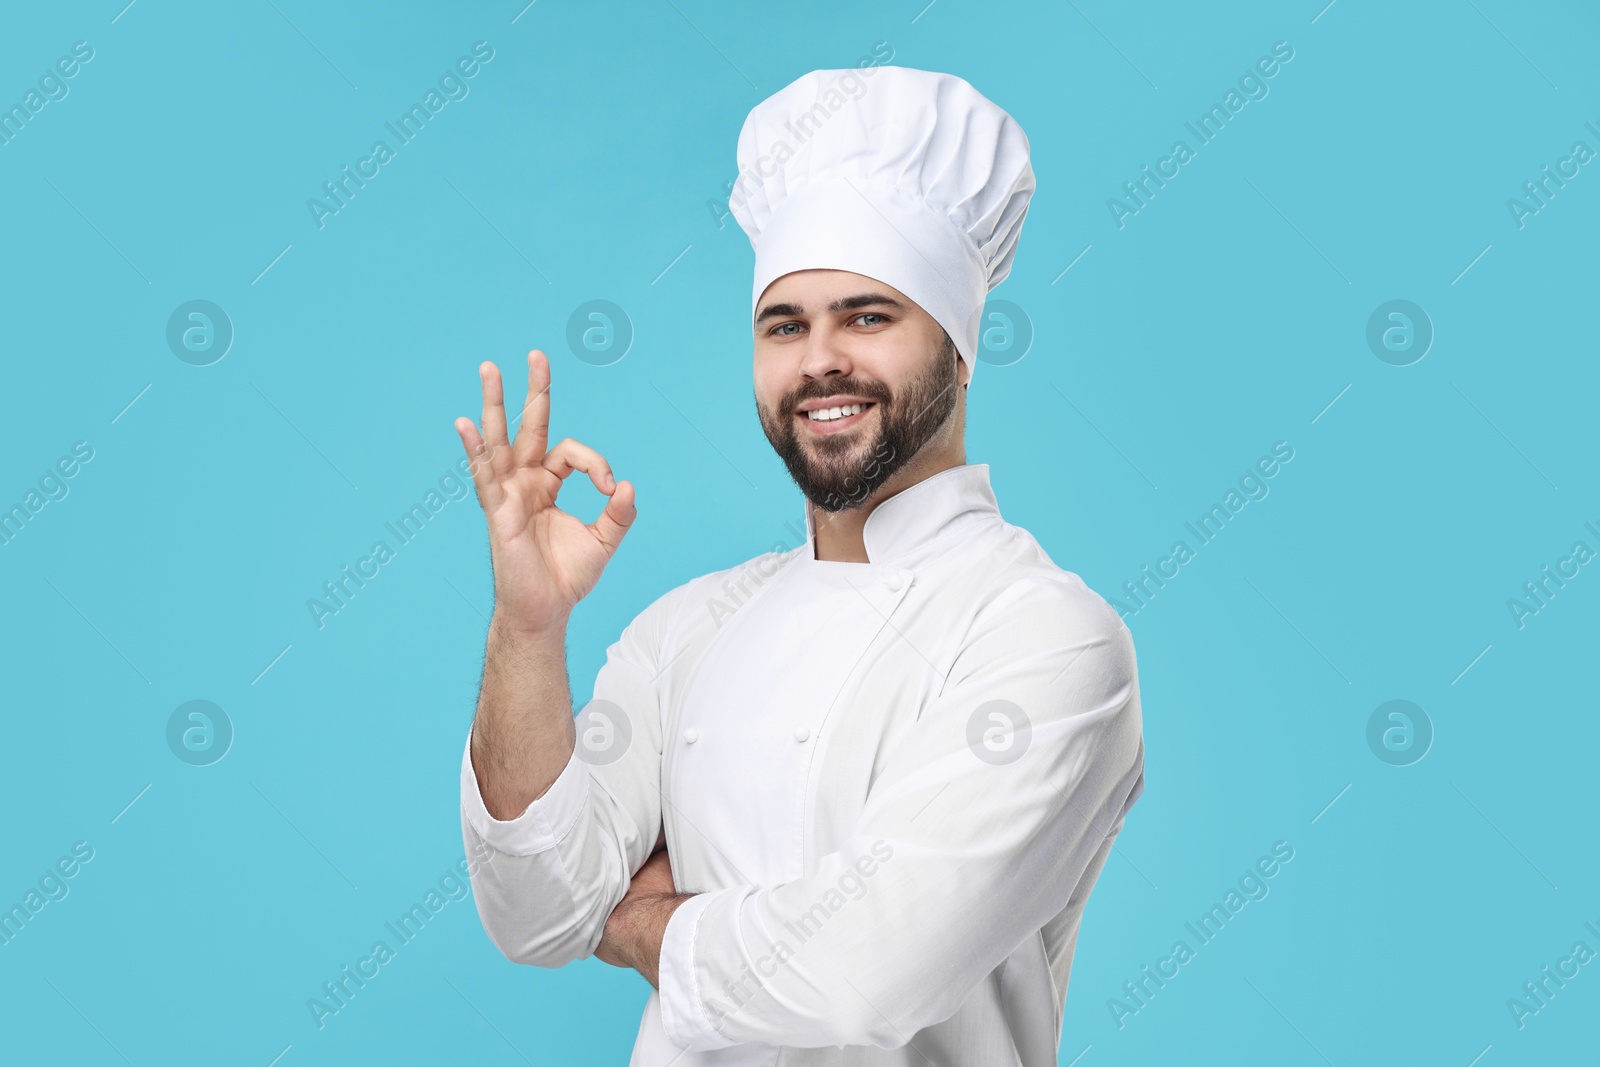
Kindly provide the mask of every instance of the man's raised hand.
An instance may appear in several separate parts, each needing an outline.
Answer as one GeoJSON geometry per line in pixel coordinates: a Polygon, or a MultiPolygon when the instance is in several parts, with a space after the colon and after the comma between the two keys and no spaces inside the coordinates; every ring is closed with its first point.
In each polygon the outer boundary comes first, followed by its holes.
{"type": "Polygon", "coordinates": [[[494,576],[496,621],[518,633],[563,631],[573,606],[591,591],[637,515],[632,483],[616,481],[606,460],[595,450],[569,437],[547,448],[550,407],[550,367],[543,351],[529,352],[529,390],[514,445],[509,439],[501,373],[492,361],[480,364],[483,404],[481,435],[467,416],[454,422],[471,464],[478,500],[486,515],[494,576]],[[599,492],[609,497],[602,514],[590,525],[556,507],[556,498],[565,478],[575,470],[584,471],[599,492]]]}

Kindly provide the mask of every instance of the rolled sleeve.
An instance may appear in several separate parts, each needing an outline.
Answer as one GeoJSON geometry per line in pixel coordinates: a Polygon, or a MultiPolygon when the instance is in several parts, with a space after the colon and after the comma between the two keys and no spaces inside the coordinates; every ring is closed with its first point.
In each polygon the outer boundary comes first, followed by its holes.
{"type": "Polygon", "coordinates": [[[584,812],[590,789],[588,766],[573,755],[547,791],[529,804],[521,814],[510,820],[498,820],[487,811],[471,759],[471,733],[470,729],[461,769],[461,791],[464,820],[481,840],[498,852],[512,856],[530,856],[551,848],[570,832],[584,812]]]}
{"type": "Polygon", "coordinates": [[[735,1042],[722,1036],[716,1027],[719,1020],[711,1014],[712,1009],[698,987],[696,969],[695,936],[703,914],[707,908],[734,905],[751,890],[743,886],[698,894],[688,899],[673,912],[665,929],[658,969],[658,984],[663,1031],[676,1047],[691,1051],[706,1051],[732,1046],[735,1042]]]}

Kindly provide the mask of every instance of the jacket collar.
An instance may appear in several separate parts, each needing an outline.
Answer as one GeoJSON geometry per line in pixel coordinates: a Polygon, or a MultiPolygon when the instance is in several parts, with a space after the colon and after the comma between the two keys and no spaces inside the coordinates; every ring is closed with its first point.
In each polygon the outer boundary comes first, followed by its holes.
{"type": "MultiPolygon", "coordinates": [[[[945,535],[985,517],[998,521],[1001,515],[990,483],[988,464],[962,464],[937,473],[880,502],[867,517],[862,534],[870,564],[904,565],[914,557],[922,556],[945,535]]],[[[801,557],[815,561],[815,531],[810,502],[804,502],[806,541],[801,557]]]]}

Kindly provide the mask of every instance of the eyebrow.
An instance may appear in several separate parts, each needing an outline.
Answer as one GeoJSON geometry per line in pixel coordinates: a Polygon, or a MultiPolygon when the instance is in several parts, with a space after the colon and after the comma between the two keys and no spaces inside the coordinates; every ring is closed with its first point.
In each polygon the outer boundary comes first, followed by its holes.
{"type": "MultiPolygon", "coordinates": [[[[838,299],[828,304],[826,310],[830,313],[835,313],[875,306],[883,306],[905,311],[905,304],[884,294],[874,293],[866,293],[838,299]]],[[[805,314],[803,307],[792,303],[776,303],[764,307],[757,317],[755,325],[759,326],[762,322],[775,317],[799,317],[805,314]]]]}

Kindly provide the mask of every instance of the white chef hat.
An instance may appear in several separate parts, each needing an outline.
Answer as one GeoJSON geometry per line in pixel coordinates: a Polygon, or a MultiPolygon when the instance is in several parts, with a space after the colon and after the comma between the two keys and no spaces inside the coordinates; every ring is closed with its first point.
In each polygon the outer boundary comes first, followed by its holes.
{"type": "Polygon", "coordinates": [[[786,273],[815,268],[846,270],[886,282],[911,298],[943,327],[974,371],[985,295],[1008,276],[1034,185],[1027,138],[1018,123],[959,76],[892,65],[856,69],[818,70],[805,74],[752,109],[741,130],[737,148],[739,176],[728,205],[756,251],[752,317],[767,286],[786,273]]]}

